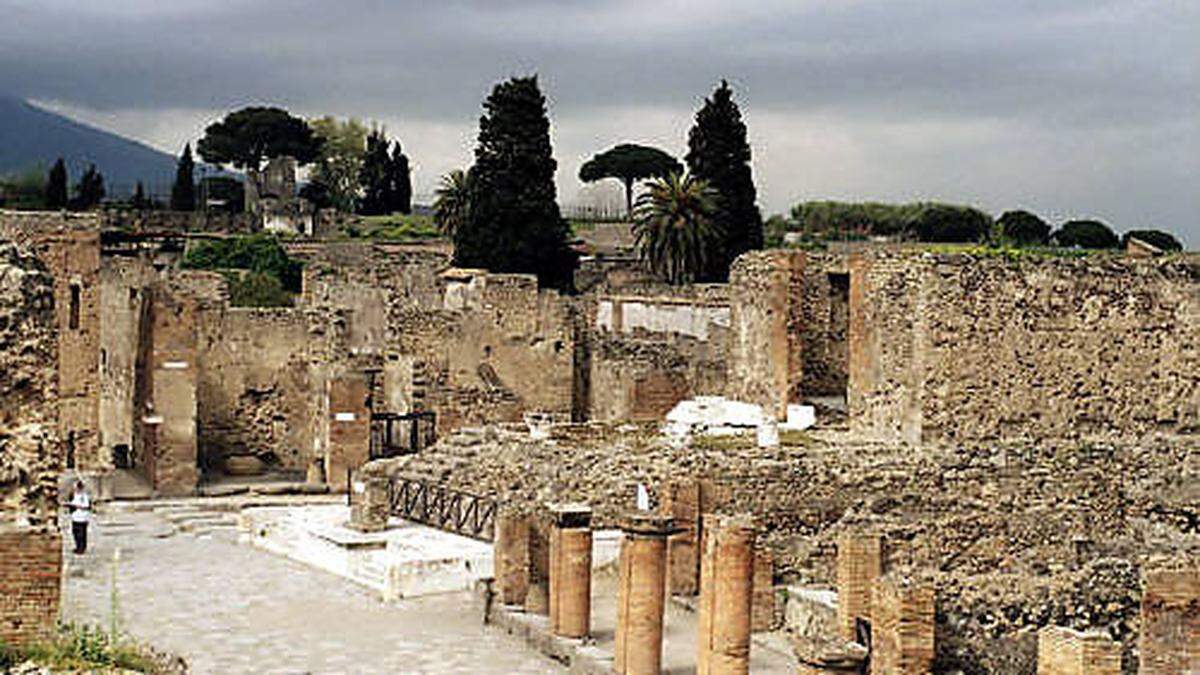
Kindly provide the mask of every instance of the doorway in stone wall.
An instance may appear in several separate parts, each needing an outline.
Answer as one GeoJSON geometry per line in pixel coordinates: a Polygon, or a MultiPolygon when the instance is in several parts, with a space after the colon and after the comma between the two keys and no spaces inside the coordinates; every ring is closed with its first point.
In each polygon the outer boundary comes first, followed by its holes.
{"type": "Polygon", "coordinates": [[[819,319],[824,329],[823,344],[813,379],[808,388],[810,401],[822,407],[845,414],[847,407],[849,361],[850,305],[850,273],[838,271],[827,273],[827,294],[825,306],[826,315],[819,319]]]}

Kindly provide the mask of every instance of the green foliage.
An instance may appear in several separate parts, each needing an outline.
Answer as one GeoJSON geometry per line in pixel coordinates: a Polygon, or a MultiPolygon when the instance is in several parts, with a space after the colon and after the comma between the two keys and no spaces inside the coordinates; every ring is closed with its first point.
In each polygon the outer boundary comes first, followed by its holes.
{"type": "Polygon", "coordinates": [[[260,170],[264,160],[284,156],[292,156],[300,166],[317,160],[322,142],[304,120],[293,116],[281,108],[252,106],[230,113],[222,120],[209,125],[196,150],[206,162],[217,164],[230,164],[242,170],[260,170]]]}
{"type": "Polygon", "coordinates": [[[720,85],[697,113],[694,125],[689,133],[689,149],[686,160],[690,174],[708,183],[719,195],[715,220],[717,228],[722,232],[722,240],[707,259],[705,271],[700,280],[721,282],[727,278],[730,264],[742,252],[763,247],[763,220],[756,204],[756,192],[751,173],[751,151],[746,139],[746,128],[737,105],[732,101],[732,91],[725,80],[720,85]]]}
{"type": "Polygon", "coordinates": [[[351,238],[409,241],[436,239],[444,237],[431,216],[412,214],[388,214],[390,215],[360,217],[357,224],[347,226],[346,235],[351,238]]]}
{"type": "Polygon", "coordinates": [[[691,281],[704,272],[706,264],[715,250],[720,250],[722,234],[716,221],[718,194],[703,181],[691,176],[683,177],[672,172],[668,177],[652,181],[637,202],[633,231],[640,254],[654,272],[672,284],[683,284],[691,281]]]}
{"type": "Polygon", "coordinates": [[[138,181],[133,195],[130,202],[130,206],[135,210],[147,210],[153,207],[153,204],[146,196],[143,183],[138,181]]]}
{"type": "Polygon", "coordinates": [[[264,233],[199,242],[191,246],[184,256],[182,266],[186,268],[212,270],[222,270],[241,269],[264,274],[278,280],[282,288],[292,292],[299,292],[301,285],[301,263],[290,259],[275,236],[264,233]]]}
{"type": "Polygon", "coordinates": [[[97,169],[94,164],[90,164],[76,187],[76,197],[69,204],[72,209],[81,211],[92,209],[99,205],[106,195],[103,177],[97,169]]]}
{"type": "Polygon", "coordinates": [[[411,212],[411,179],[408,158],[403,154],[400,144],[389,141],[381,130],[375,130],[367,137],[365,154],[359,174],[358,181],[361,191],[359,213],[363,215],[384,215],[397,212],[406,214],[411,212]]]}
{"type": "Polygon", "coordinates": [[[1050,225],[1036,215],[1022,210],[1013,210],[1003,213],[997,222],[1001,236],[1006,240],[1021,245],[1044,245],[1048,243],[1051,231],[1050,225]]]}
{"type": "Polygon", "coordinates": [[[1108,249],[1117,248],[1120,242],[1113,230],[1103,223],[1093,220],[1074,220],[1066,223],[1054,233],[1052,238],[1059,246],[1068,247],[1077,247],[1087,249],[1108,249]]]}
{"type": "Polygon", "coordinates": [[[160,668],[155,661],[136,645],[123,640],[118,636],[90,626],[68,624],[61,627],[55,640],[33,645],[23,650],[13,650],[9,658],[15,661],[28,660],[54,671],[92,671],[104,669],[121,669],[145,673],[154,673],[160,668]]]}
{"type": "MultiPolygon", "coordinates": [[[[359,178],[366,152],[368,127],[358,119],[339,120],[331,116],[327,116],[309,121],[316,137],[322,141],[322,147],[310,176],[310,185],[317,184],[323,187],[327,196],[318,208],[324,208],[326,204],[343,212],[351,212],[355,209],[359,195],[359,178]]],[[[315,203],[312,197],[317,195],[310,191],[308,195],[301,195],[315,203]]]]}
{"type": "Polygon", "coordinates": [[[541,285],[570,289],[577,256],[567,243],[568,229],[557,204],[554,176],[557,165],[552,153],[545,99],[534,76],[513,79],[496,85],[484,105],[473,167],[468,179],[469,209],[467,220],[454,232],[455,261],[458,266],[484,268],[497,272],[536,273],[541,285]]]}
{"type": "MultiPolygon", "coordinates": [[[[200,192],[206,202],[214,202],[223,203],[223,205],[215,207],[215,210],[231,213],[240,213],[244,211],[245,187],[241,181],[227,176],[209,176],[202,179],[200,192]]],[[[209,205],[205,203],[204,210],[210,210],[209,205]]]]}
{"type": "Polygon", "coordinates": [[[1143,242],[1166,252],[1179,251],[1183,249],[1182,243],[1171,234],[1164,231],[1151,229],[1149,230],[1132,230],[1125,233],[1121,239],[1121,245],[1126,246],[1130,238],[1135,238],[1143,242]]]}
{"type": "Polygon", "coordinates": [[[933,204],[925,207],[920,213],[915,224],[915,232],[919,240],[925,242],[959,242],[966,243],[984,241],[989,237],[992,222],[990,217],[979,210],[969,207],[940,204],[933,204]]]}
{"type": "Polygon", "coordinates": [[[455,169],[441,178],[436,192],[433,220],[439,231],[453,238],[455,232],[465,223],[469,215],[469,173],[459,169],[455,169]]]}
{"type": "Polygon", "coordinates": [[[285,289],[279,279],[272,275],[260,272],[251,272],[243,274],[225,273],[228,284],[230,305],[237,307],[287,307],[293,304],[292,294],[285,289]]]}
{"type": "Polygon", "coordinates": [[[596,155],[581,166],[579,177],[582,182],[589,183],[608,178],[616,178],[622,181],[626,195],[627,216],[633,217],[633,186],[636,181],[649,178],[663,178],[673,173],[680,174],[684,169],[678,160],[661,150],[651,147],[632,144],[621,144],[596,155]]]}
{"type": "Polygon", "coordinates": [[[171,191],[170,206],[171,210],[189,212],[195,210],[196,202],[194,172],[194,161],[189,142],[183,150],[177,163],[176,177],[171,191]]]}
{"type": "Polygon", "coordinates": [[[863,238],[869,236],[903,236],[912,230],[921,212],[928,204],[923,203],[901,204],[890,204],[873,202],[853,203],[830,201],[811,201],[798,204],[792,210],[792,218],[796,225],[796,231],[831,240],[863,238]]]}
{"type": "Polygon", "coordinates": [[[68,201],[68,177],[64,161],[60,156],[50,170],[46,184],[46,206],[51,209],[61,209],[66,208],[68,201]]]}

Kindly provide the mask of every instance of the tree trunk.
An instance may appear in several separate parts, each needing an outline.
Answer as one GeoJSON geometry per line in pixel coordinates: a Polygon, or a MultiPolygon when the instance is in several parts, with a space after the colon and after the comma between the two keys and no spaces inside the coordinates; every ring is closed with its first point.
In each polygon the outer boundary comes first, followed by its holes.
{"type": "Polygon", "coordinates": [[[627,219],[631,222],[633,221],[632,206],[632,197],[633,179],[625,179],[626,204],[627,206],[627,219]]]}

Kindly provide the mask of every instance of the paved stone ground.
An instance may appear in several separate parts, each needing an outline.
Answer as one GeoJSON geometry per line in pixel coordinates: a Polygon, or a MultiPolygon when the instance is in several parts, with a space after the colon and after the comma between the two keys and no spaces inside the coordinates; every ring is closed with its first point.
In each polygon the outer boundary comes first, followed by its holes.
{"type": "Polygon", "coordinates": [[[64,620],[109,625],[112,604],[111,581],[115,571],[117,614],[122,631],[157,648],[183,656],[195,673],[553,673],[565,670],[514,639],[482,626],[480,613],[465,594],[444,595],[384,605],[368,591],[340,578],[239,543],[232,515],[194,513],[185,520],[172,511],[134,511],[110,505],[96,515],[88,554],[80,559],[68,551],[63,606],[64,620]]]}

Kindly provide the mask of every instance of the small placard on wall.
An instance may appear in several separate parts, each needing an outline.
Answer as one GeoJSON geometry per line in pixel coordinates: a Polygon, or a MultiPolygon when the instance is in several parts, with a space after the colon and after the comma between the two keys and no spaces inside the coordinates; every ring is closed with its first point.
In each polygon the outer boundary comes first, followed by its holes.
{"type": "Polygon", "coordinates": [[[177,370],[188,369],[188,362],[184,361],[167,361],[162,364],[163,369],[177,370]]]}
{"type": "Polygon", "coordinates": [[[145,416],[142,420],[144,424],[153,425],[163,424],[163,417],[156,415],[152,416],[145,416]]]}
{"type": "Polygon", "coordinates": [[[352,412],[337,412],[334,416],[335,421],[344,422],[352,422],[356,420],[356,415],[352,412]]]}

